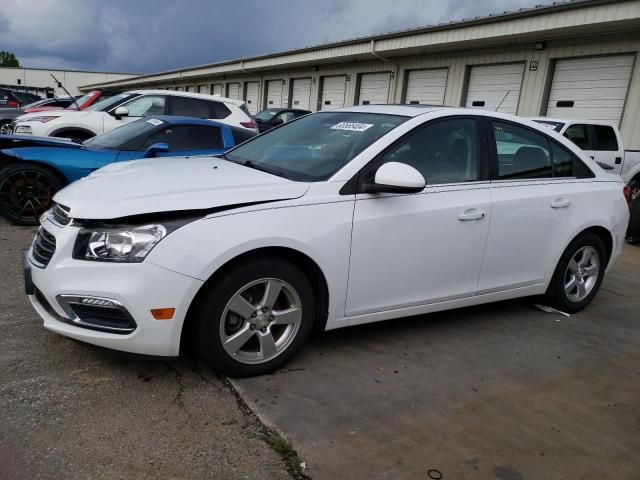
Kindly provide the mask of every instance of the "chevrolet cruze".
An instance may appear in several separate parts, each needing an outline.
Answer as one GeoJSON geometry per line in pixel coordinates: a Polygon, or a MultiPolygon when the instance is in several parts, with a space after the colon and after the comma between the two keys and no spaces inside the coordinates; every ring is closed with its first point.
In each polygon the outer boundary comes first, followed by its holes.
{"type": "Polygon", "coordinates": [[[110,164],[57,193],[54,207],[47,212],[25,260],[26,293],[47,329],[85,342],[119,350],[159,356],[175,356],[188,344],[214,369],[233,376],[258,375],[279,368],[297,352],[313,332],[525,296],[544,295],[548,304],[565,312],[578,312],[595,297],[606,271],[621,251],[629,214],[621,179],[605,172],[573,144],[544,126],[508,115],[474,110],[409,106],[362,106],[312,114],[284,125],[239,146],[222,156],[179,157],[110,164]]]}

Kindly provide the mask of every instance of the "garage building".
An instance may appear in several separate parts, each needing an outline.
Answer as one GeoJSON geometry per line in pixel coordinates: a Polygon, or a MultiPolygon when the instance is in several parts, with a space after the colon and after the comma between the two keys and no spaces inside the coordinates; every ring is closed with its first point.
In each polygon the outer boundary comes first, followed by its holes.
{"type": "Polygon", "coordinates": [[[313,111],[360,104],[400,103],[457,106],[495,110],[525,116],[547,116],[604,120],[619,125],[627,149],[640,149],[640,68],[637,56],[640,49],[640,0],[575,0],[387,34],[361,38],[291,51],[147,75],[82,87],[85,91],[98,86],[116,86],[120,88],[155,88],[196,91],[244,99],[251,113],[270,107],[308,108],[313,111]]]}

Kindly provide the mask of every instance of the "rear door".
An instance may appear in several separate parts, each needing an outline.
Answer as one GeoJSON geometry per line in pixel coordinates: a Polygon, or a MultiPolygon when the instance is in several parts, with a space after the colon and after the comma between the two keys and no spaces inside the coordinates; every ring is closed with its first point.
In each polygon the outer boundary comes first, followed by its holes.
{"type": "Polygon", "coordinates": [[[348,293],[346,313],[350,316],[421,305],[471,296],[475,294],[481,269],[491,214],[490,183],[482,180],[482,166],[484,155],[477,119],[468,117],[450,117],[419,126],[389,148],[360,175],[373,176],[377,166],[387,162],[405,163],[419,170],[426,179],[427,185],[423,191],[413,194],[357,194],[354,212],[348,293]]]}
{"type": "Polygon", "coordinates": [[[584,186],[575,179],[591,174],[571,152],[538,131],[509,121],[490,119],[488,123],[490,153],[493,159],[491,190],[493,204],[490,231],[477,294],[491,293],[503,290],[532,287],[543,284],[553,268],[572,228],[571,223],[576,217],[575,212],[581,210],[580,193],[584,186]]]}
{"type": "Polygon", "coordinates": [[[609,125],[599,125],[593,124],[590,126],[593,139],[594,137],[593,153],[596,161],[609,165],[614,169],[609,172],[620,175],[622,170],[622,164],[624,153],[623,146],[619,144],[615,129],[609,125]]]}

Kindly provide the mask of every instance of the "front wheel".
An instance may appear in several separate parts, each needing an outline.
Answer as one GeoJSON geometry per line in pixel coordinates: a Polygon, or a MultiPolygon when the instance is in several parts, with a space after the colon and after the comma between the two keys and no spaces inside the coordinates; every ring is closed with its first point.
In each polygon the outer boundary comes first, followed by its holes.
{"type": "Polygon", "coordinates": [[[286,363],[307,340],[313,328],[316,314],[316,302],[311,283],[305,273],[294,264],[284,259],[264,258],[238,265],[218,278],[216,282],[207,287],[196,310],[195,343],[199,355],[212,369],[233,377],[247,377],[271,372],[286,363]]]}
{"type": "Polygon", "coordinates": [[[55,174],[43,167],[26,163],[11,164],[0,171],[0,215],[10,222],[16,225],[38,225],[40,215],[50,207],[54,194],[64,186],[55,174]]]}
{"type": "Polygon", "coordinates": [[[603,240],[597,235],[593,233],[587,233],[578,237],[567,247],[558,264],[546,293],[546,299],[551,306],[561,311],[575,313],[586,307],[594,297],[599,289],[603,279],[607,261],[607,251],[603,240]]]}

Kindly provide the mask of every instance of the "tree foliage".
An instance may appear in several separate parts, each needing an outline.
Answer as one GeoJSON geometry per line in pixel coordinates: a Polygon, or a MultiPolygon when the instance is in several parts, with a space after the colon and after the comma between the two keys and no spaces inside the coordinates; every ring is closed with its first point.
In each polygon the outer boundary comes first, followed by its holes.
{"type": "Polygon", "coordinates": [[[19,61],[13,53],[5,51],[0,51],[0,67],[20,67],[19,61]]]}

